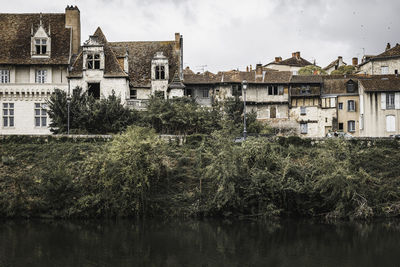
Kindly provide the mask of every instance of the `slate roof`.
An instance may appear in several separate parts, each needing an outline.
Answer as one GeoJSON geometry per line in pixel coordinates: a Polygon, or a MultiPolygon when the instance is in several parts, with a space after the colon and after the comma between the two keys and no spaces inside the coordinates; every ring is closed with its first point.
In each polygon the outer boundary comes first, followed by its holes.
{"type": "MultiPolygon", "coordinates": [[[[91,37],[102,45],[103,45],[105,58],[104,69],[104,76],[107,77],[128,77],[128,76],[121,67],[118,62],[117,58],[105,36],[100,27],[98,27],[95,32],[91,37]]],[[[74,61],[72,65],[72,70],[69,77],[82,77],[83,61],[83,56],[82,51],[74,61]]]]}
{"type": "Polygon", "coordinates": [[[184,73],[184,84],[203,84],[230,83],[240,83],[245,79],[248,83],[261,84],[288,84],[290,80],[292,73],[288,71],[267,71],[262,75],[257,76],[255,70],[250,72],[236,71],[219,72],[216,74],[207,71],[203,73],[199,74],[190,73],[187,69],[184,73]]]}
{"type": "Polygon", "coordinates": [[[49,25],[50,23],[51,35],[51,53],[50,58],[45,59],[31,58],[31,29],[33,24],[34,33],[36,31],[40,23],[40,14],[0,14],[0,64],[68,64],[70,47],[70,29],[65,28],[65,14],[61,13],[53,13],[49,14],[42,14],[42,27],[48,32],[49,25]]]}
{"type": "Polygon", "coordinates": [[[169,68],[169,83],[173,80],[174,74],[179,71],[179,53],[175,52],[175,41],[139,41],[135,42],[109,42],[115,54],[119,57],[125,55],[125,52],[128,51],[129,75],[131,85],[135,87],[151,87],[151,61],[157,52],[163,52],[163,55],[168,58],[169,68]]]}
{"type": "Polygon", "coordinates": [[[400,78],[394,75],[386,75],[388,76],[380,77],[372,77],[360,80],[360,82],[366,92],[379,92],[396,91],[400,91],[400,78]]]}
{"type": "Polygon", "coordinates": [[[291,78],[290,83],[295,84],[301,83],[304,84],[321,84],[323,81],[323,79],[321,75],[293,75],[291,78]]]}
{"type": "Polygon", "coordinates": [[[354,81],[352,82],[358,83],[358,79],[359,78],[354,75],[350,77],[347,74],[346,76],[342,75],[334,75],[337,77],[329,77],[332,75],[327,76],[323,76],[324,80],[322,92],[324,94],[331,94],[335,95],[346,94],[347,92],[347,83],[350,81],[354,81]]]}

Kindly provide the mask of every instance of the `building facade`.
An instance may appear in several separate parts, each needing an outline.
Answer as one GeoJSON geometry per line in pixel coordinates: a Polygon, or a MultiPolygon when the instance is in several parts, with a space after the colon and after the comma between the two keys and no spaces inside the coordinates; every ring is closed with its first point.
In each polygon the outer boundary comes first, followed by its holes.
{"type": "Polygon", "coordinates": [[[398,43],[393,47],[388,43],[385,51],[377,56],[370,56],[364,57],[363,61],[358,67],[358,73],[368,75],[382,75],[399,74],[400,68],[400,46],[398,43]]]}

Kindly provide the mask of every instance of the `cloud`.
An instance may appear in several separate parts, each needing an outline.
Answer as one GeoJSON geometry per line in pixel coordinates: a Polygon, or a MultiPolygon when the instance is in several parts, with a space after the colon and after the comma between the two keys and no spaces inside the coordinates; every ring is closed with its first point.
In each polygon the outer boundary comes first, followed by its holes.
{"type": "Polygon", "coordinates": [[[396,0],[379,1],[375,0],[337,0],[333,1],[315,0],[249,0],[245,1],[223,0],[110,0],[84,0],[54,1],[37,0],[33,2],[14,0],[2,4],[2,12],[63,12],[67,4],[77,5],[81,12],[82,38],[83,42],[100,25],[109,41],[138,40],[172,40],[176,31],[184,35],[184,62],[194,69],[201,69],[197,66],[207,65],[209,70],[216,71],[237,68],[244,69],[246,65],[261,63],[265,64],[273,60],[275,56],[289,57],[293,51],[301,51],[302,57],[311,61],[315,59],[318,65],[325,66],[338,57],[343,55],[345,62],[350,63],[353,56],[362,57],[363,53],[376,54],[383,51],[388,41],[394,44],[400,41],[400,18],[397,14],[400,9],[400,2],[396,0]]]}

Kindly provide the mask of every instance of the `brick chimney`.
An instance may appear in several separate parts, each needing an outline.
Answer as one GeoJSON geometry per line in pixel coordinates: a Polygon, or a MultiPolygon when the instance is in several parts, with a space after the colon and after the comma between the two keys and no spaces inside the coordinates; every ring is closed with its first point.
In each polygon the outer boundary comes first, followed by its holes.
{"type": "Polygon", "coordinates": [[[275,62],[278,63],[282,61],[282,57],[275,57],[275,62]]]}
{"type": "Polygon", "coordinates": [[[296,58],[299,59],[300,59],[300,52],[299,51],[295,53],[296,58]]]}
{"type": "Polygon", "coordinates": [[[296,57],[296,52],[293,52],[292,55],[292,57],[296,57]]]}
{"type": "Polygon", "coordinates": [[[352,64],[354,67],[358,65],[358,58],[357,57],[353,57],[352,60],[352,64]]]}
{"type": "Polygon", "coordinates": [[[389,50],[390,48],[391,50],[391,46],[390,43],[387,43],[386,50],[385,51],[389,50]]]}
{"type": "Polygon", "coordinates": [[[81,31],[80,16],[80,12],[77,6],[74,6],[70,5],[72,6],[67,6],[65,10],[65,26],[72,29],[72,33],[71,50],[72,54],[77,54],[79,50],[81,43],[81,31]]]}
{"type": "Polygon", "coordinates": [[[252,70],[252,65],[250,65],[250,73],[252,70]]]}
{"type": "Polygon", "coordinates": [[[249,66],[246,66],[246,72],[249,72],[249,66]]]}

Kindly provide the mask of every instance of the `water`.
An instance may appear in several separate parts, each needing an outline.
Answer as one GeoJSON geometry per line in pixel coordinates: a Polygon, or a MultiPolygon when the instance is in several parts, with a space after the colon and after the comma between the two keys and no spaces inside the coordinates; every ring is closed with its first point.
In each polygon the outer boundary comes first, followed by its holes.
{"type": "Polygon", "coordinates": [[[289,220],[275,223],[267,223],[244,221],[235,222],[219,221],[179,221],[167,222],[149,221],[139,222],[131,220],[109,221],[73,221],[14,220],[10,221],[0,221],[0,266],[122,266],[319,266],[400,266],[400,221],[385,221],[370,223],[343,223],[334,225],[314,222],[289,220]]]}

